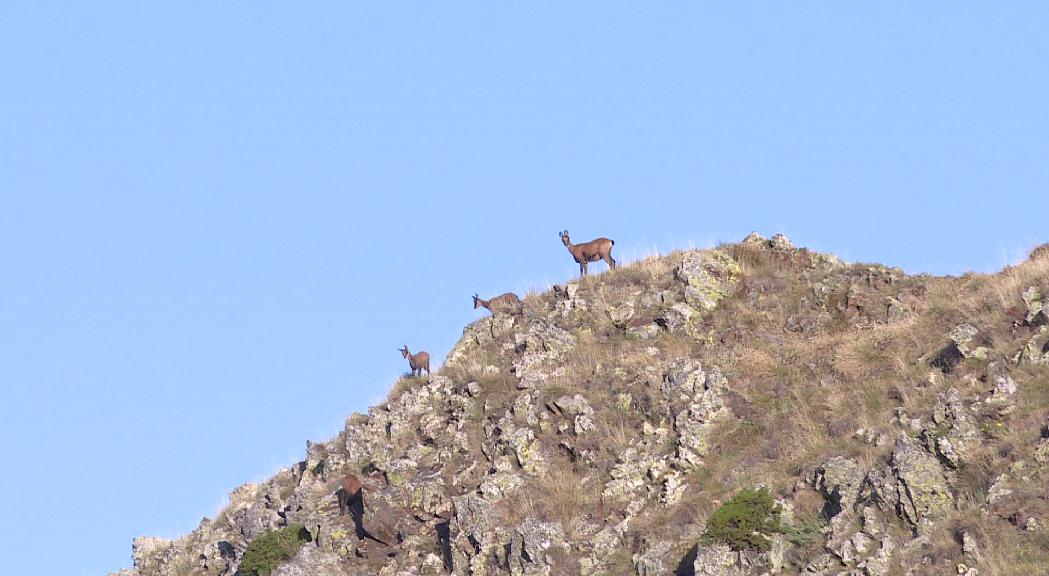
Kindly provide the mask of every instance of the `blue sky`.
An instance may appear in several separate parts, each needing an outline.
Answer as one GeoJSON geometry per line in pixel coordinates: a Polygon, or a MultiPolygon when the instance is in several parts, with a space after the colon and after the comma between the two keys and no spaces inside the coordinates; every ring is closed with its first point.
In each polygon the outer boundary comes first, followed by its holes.
{"type": "Polygon", "coordinates": [[[335,435],[347,414],[376,402],[406,366],[395,348],[405,344],[443,356],[474,317],[469,295],[545,287],[577,273],[555,232],[567,227],[579,241],[598,235],[613,237],[619,259],[743,238],[750,231],[785,232],[797,243],[863,261],[882,261],[915,272],[994,271],[1049,237],[1049,7],[1043,2],[702,2],[359,2],[98,2],[90,4],[6,0],[0,4],[0,488],[5,496],[6,573],[100,574],[128,564],[134,535],[181,535],[218,510],[229,490],[301,459],[306,441],[335,435]]]}

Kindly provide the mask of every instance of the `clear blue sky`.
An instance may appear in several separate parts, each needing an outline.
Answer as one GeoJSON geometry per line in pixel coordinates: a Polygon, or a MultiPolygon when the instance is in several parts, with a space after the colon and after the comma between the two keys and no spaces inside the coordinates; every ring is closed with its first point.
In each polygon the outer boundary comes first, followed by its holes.
{"type": "Polygon", "coordinates": [[[475,313],[469,295],[528,290],[572,277],[577,270],[555,234],[566,226],[576,239],[610,235],[622,260],[670,248],[737,240],[752,230],[787,233],[799,244],[835,252],[851,260],[882,261],[915,272],[993,271],[1049,237],[1049,7],[1045,2],[371,2],[4,2],[0,2],[0,489],[4,497],[5,573],[99,574],[129,564],[131,538],[139,534],[177,536],[216,512],[230,489],[302,458],[306,440],[331,437],[349,413],[375,402],[406,367],[396,347],[423,347],[442,358],[475,313]]]}

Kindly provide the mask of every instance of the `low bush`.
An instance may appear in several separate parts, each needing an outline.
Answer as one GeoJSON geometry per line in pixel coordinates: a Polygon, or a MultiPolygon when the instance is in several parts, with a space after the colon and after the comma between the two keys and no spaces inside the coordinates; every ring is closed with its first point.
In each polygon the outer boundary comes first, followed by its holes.
{"type": "Polygon", "coordinates": [[[770,547],[769,536],[782,532],[780,521],[781,509],[773,500],[767,489],[744,489],[713,512],[708,521],[704,539],[708,542],[724,543],[734,550],[753,550],[764,551],[770,547]]]}
{"type": "Polygon", "coordinates": [[[244,554],[238,572],[238,576],[266,576],[279,566],[294,557],[303,544],[311,540],[309,532],[302,525],[290,525],[283,528],[266,533],[252,540],[244,554]]]}

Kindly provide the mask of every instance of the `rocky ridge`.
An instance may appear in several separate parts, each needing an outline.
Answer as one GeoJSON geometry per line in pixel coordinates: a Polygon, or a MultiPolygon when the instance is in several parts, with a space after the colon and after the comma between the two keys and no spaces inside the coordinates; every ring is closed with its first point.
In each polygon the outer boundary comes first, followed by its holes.
{"type": "Polygon", "coordinates": [[[133,542],[134,568],[118,573],[127,576],[236,575],[246,548],[262,535],[287,525],[303,525],[312,539],[272,575],[434,575],[679,574],[716,575],[803,574],[886,576],[896,574],[1044,574],[1049,562],[1049,421],[1049,331],[1044,295],[1049,289],[1049,253],[1037,252],[1027,261],[996,274],[949,277],[910,276],[886,266],[849,263],[793,245],[780,234],[769,240],[753,233],[740,243],[653,258],[527,297],[521,314],[496,313],[468,325],[442,368],[429,378],[403,378],[385,403],[350,417],[335,439],[308,444],[304,460],[232,492],[228,507],[177,541],[140,537],[133,542]],[[776,497],[785,526],[766,550],[737,550],[702,537],[709,514],[743,486],[765,487],[776,497]],[[349,516],[338,516],[334,484],[346,472],[361,475],[365,485],[365,526],[373,538],[360,540],[349,516]]]}

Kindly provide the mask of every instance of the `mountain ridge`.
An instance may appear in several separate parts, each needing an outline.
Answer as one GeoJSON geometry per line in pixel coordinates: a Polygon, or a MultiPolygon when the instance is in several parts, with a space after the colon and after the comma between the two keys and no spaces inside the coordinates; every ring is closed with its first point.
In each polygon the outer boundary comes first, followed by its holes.
{"type": "Polygon", "coordinates": [[[1049,563],[1048,492],[1049,335],[1043,294],[1049,292],[1049,249],[1040,246],[1026,261],[996,273],[934,278],[876,264],[847,264],[836,257],[793,246],[786,237],[751,235],[738,243],[653,257],[526,296],[520,313],[496,313],[471,323],[434,376],[399,379],[384,402],[350,418],[334,439],[308,444],[305,459],[261,482],[245,484],[231,493],[229,505],[188,535],[174,540],[140,537],[133,543],[134,568],[115,573],[127,576],[236,575],[245,556],[283,528],[301,526],[309,538],[272,562],[273,575],[580,574],[944,574],[1036,574],[1049,563]],[[771,498],[777,521],[750,543],[711,537],[708,523],[715,512],[731,513],[741,491],[753,488],[771,498]],[[348,472],[365,480],[363,527],[376,538],[361,540],[353,518],[339,515],[334,486],[348,472]]]}

